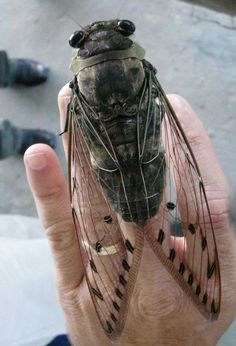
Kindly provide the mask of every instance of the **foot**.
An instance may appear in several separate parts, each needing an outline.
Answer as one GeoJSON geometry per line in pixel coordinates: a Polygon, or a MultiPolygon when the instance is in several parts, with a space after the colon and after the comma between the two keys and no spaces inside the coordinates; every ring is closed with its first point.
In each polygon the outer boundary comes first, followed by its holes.
{"type": "Polygon", "coordinates": [[[14,84],[19,84],[27,86],[35,86],[40,84],[46,81],[48,77],[49,73],[49,68],[36,61],[28,59],[9,59],[5,51],[0,51],[0,87],[5,87],[10,86],[14,84]]]}
{"type": "Polygon", "coordinates": [[[8,157],[14,155],[23,155],[27,148],[32,145],[38,143],[42,143],[47,144],[53,148],[57,147],[56,146],[56,135],[51,132],[45,130],[39,129],[23,129],[15,126],[8,120],[0,118],[0,160],[8,157]]]}

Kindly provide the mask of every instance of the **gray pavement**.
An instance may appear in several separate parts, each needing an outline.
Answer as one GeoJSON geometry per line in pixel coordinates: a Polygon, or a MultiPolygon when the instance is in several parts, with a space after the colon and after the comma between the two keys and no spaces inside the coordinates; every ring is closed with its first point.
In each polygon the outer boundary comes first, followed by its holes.
{"type": "MultiPolygon", "coordinates": [[[[0,90],[0,117],[9,119],[19,126],[44,128],[60,133],[57,106],[57,94],[60,88],[71,79],[72,75],[68,68],[72,52],[68,44],[68,38],[73,31],[77,30],[79,24],[84,25],[96,20],[115,18],[116,16],[133,20],[137,27],[136,38],[146,50],[147,58],[157,67],[160,81],[167,93],[179,93],[189,100],[208,130],[225,173],[233,189],[236,189],[236,119],[235,115],[236,97],[236,19],[232,16],[175,0],[126,1],[104,0],[57,1],[49,0],[28,0],[14,1],[0,0],[1,48],[7,50],[10,57],[25,57],[38,60],[50,67],[51,71],[50,79],[46,84],[33,88],[12,88],[0,90]]],[[[37,215],[26,180],[22,158],[12,157],[0,163],[0,213],[13,213],[27,215],[37,215]]],[[[236,346],[235,327],[232,327],[233,336],[223,341],[220,345],[236,346]]]]}

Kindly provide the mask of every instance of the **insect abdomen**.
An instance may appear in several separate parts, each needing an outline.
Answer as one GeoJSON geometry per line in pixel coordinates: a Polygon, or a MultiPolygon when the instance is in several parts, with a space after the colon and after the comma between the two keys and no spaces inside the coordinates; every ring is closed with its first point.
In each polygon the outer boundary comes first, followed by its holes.
{"type": "Polygon", "coordinates": [[[134,222],[140,225],[145,224],[146,220],[156,214],[163,197],[164,177],[164,171],[157,180],[156,178],[157,172],[160,166],[163,166],[163,153],[152,162],[144,166],[132,166],[122,172],[123,171],[118,171],[111,173],[99,170],[100,182],[115,211],[119,213],[126,222],[134,222]]]}

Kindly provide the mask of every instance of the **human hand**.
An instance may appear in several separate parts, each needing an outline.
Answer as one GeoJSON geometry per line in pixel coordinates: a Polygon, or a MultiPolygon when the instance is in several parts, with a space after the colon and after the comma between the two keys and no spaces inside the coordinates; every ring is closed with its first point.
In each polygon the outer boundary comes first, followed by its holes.
{"type": "MultiPolygon", "coordinates": [[[[204,318],[158,260],[147,244],[145,244],[139,274],[133,294],[125,327],[121,337],[116,344],[124,346],[129,345],[214,345],[232,321],[236,313],[236,244],[234,235],[230,226],[228,214],[228,185],[217,160],[210,141],[202,125],[188,104],[180,97],[173,95],[169,98],[181,122],[201,170],[210,206],[211,213],[214,217],[214,227],[221,270],[222,290],[222,299],[221,312],[217,321],[210,322],[204,318]]],[[[53,150],[47,146],[40,143],[29,148],[25,154],[25,160],[28,178],[40,218],[50,243],[54,259],[56,275],[56,281],[60,299],[65,315],[69,336],[73,345],[89,346],[96,345],[112,345],[105,335],[98,321],[83,273],[83,267],[71,213],[68,191],[59,162],[53,150]]],[[[68,86],[62,89],[59,95],[59,105],[62,125],[65,123],[66,108],[71,96],[68,86]]],[[[63,135],[66,148],[68,135],[63,135]]]]}

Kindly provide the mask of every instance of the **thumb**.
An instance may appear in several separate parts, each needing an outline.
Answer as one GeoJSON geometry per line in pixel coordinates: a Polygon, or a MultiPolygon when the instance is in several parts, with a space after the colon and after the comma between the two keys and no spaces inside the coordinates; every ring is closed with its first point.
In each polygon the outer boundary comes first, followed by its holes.
{"type": "Polygon", "coordinates": [[[59,286],[59,290],[68,291],[72,290],[80,284],[83,276],[83,269],[78,242],[71,212],[68,190],[59,161],[55,153],[49,146],[42,144],[37,144],[30,147],[26,152],[24,158],[28,180],[36,205],[39,217],[44,227],[49,240],[56,268],[56,278],[59,286]]]}

